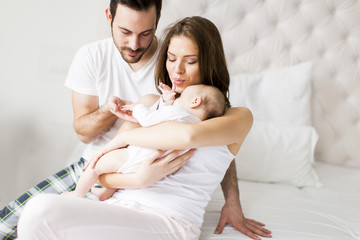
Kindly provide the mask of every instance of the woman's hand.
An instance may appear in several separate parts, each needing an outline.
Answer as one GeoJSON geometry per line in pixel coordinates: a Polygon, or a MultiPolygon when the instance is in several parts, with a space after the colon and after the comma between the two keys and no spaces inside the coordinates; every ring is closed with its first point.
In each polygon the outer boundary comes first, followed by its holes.
{"type": "Polygon", "coordinates": [[[118,173],[109,173],[103,174],[99,176],[99,182],[102,186],[112,188],[122,188],[126,189],[137,188],[144,188],[152,185],[168,175],[173,173],[180,169],[187,161],[191,158],[195,151],[195,148],[185,153],[181,150],[174,151],[164,156],[163,157],[164,151],[157,151],[146,159],[141,165],[137,172],[133,173],[126,173],[122,174],[118,173]]]}
{"type": "Polygon", "coordinates": [[[122,135],[121,133],[116,136],[102,148],[96,152],[86,164],[84,168],[85,169],[90,167],[90,168],[94,169],[99,159],[104,155],[114,150],[127,146],[127,145],[123,140],[122,135]]]}
{"type": "Polygon", "coordinates": [[[152,185],[168,175],[174,173],[182,167],[191,157],[196,149],[193,149],[183,154],[183,150],[175,150],[164,156],[162,156],[166,151],[159,150],[157,151],[142,163],[140,167],[135,174],[136,174],[136,177],[142,188],[148,187],[148,186],[152,185]]]}
{"type": "Polygon", "coordinates": [[[102,156],[106,154],[106,152],[105,152],[101,150],[99,151],[93,155],[89,161],[85,164],[84,169],[85,171],[87,168],[94,169],[98,161],[102,156]]]}

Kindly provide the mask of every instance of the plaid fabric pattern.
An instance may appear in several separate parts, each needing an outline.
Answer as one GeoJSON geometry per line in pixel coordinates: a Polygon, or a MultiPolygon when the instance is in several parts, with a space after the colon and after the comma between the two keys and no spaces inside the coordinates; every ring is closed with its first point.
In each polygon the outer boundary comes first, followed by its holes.
{"type": "Polygon", "coordinates": [[[38,194],[43,193],[55,193],[60,194],[66,191],[70,191],[75,189],[76,184],[79,178],[83,171],[83,168],[85,163],[85,159],[81,158],[79,161],[60,171],[52,176],[41,182],[34,187],[30,189],[24,194],[14,201],[10,203],[5,208],[0,211],[0,239],[5,240],[15,239],[17,236],[17,223],[27,201],[38,194]]]}

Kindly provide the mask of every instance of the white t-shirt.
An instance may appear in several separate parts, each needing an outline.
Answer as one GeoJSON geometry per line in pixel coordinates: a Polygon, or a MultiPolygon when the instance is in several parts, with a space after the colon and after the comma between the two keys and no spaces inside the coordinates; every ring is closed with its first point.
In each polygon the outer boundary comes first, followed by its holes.
{"type": "Polygon", "coordinates": [[[138,189],[121,189],[114,193],[112,197],[104,202],[111,204],[120,205],[122,201],[134,201],[168,215],[185,219],[191,222],[201,228],[206,207],[210,199],[213,192],[222,180],[231,162],[235,157],[226,146],[211,146],[205,147],[197,148],[190,160],[175,173],[167,176],[158,182],[146,188],[138,189]]]}
{"type": "MultiPolygon", "coordinates": [[[[76,54],[69,71],[65,84],[65,86],[76,92],[87,95],[99,96],[99,106],[103,105],[107,102],[109,97],[114,96],[134,102],[138,101],[141,96],[148,94],[158,94],[155,85],[154,77],[156,61],[158,54],[159,47],[154,55],[147,64],[135,72],[131,68],[128,63],[124,61],[114,43],[112,38],[108,38],[81,47],[76,54]]],[[[118,119],[108,131],[104,135],[87,145],[82,157],[88,160],[97,150],[103,146],[113,138],[124,120],[118,119]]]]}
{"type": "MultiPolygon", "coordinates": [[[[134,107],[133,112],[133,116],[139,123],[143,127],[147,127],[152,126],[159,123],[167,121],[171,121],[191,123],[196,123],[201,121],[201,120],[187,111],[179,107],[171,105],[160,105],[159,109],[154,108],[162,101],[158,101],[149,109],[143,104],[138,104],[134,107]]],[[[129,172],[136,172],[140,165],[145,159],[153,154],[156,150],[133,145],[129,145],[126,149],[128,153],[128,159],[118,170],[118,172],[126,173],[129,172]]],[[[164,155],[168,154],[171,151],[167,151],[164,155]]]]}

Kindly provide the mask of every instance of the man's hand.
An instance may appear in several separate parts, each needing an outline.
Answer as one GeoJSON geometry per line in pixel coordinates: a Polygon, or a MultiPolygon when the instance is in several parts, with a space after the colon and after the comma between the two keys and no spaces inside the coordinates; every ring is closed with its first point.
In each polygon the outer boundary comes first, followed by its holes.
{"type": "Polygon", "coordinates": [[[137,123],[137,122],[132,115],[130,111],[124,110],[123,111],[123,107],[127,105],[131,105],[132,103],[131,101],[123,100],[115,96],[113,96],[109,98],[107,103],[109,108],[109,111],[119,118],[123,119],[124,120],[137,123]]]}
{"type": "Polygon", "coordinates": [[[271,238],[271,231],[264,228],[264,224],[251,219],[245,218],[241,208],[240,204],[234,203],[236,202],[231,203],[227,201],[223,207],[221,212],[221,216],[218,224],[214,233],[217,234],[221,234],[223,230],[225,225],[228,224],[249,237],[256,240],[260,240],[261,239],[254,234],[264,237],[271,238]]]}

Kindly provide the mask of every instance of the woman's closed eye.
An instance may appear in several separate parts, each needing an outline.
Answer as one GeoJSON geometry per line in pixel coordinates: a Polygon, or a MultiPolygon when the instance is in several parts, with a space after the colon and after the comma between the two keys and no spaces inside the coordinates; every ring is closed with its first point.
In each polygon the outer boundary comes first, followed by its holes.
{"type": "Polygon", "coordinates": [[[197,62],[197,60],[192,61],[188,61],[187,59],[186,63],[191,65],[192,64],[198,63],[197,62]]]}

